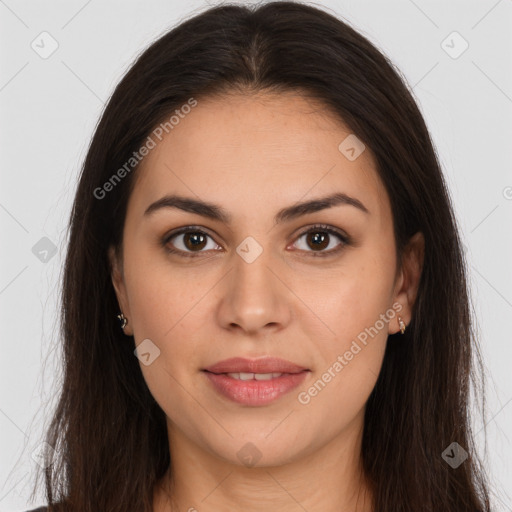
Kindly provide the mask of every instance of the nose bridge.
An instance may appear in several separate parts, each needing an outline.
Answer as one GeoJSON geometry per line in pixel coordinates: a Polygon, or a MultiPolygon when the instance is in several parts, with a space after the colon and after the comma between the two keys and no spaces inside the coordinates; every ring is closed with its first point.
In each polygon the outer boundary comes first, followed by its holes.
{"type": "Polygon", "coordinates": [[[259,301],[272,299],[275,292],[275,283],[271,282],[276,279],[268,267],[272,268],[272,262],[273,258],[270,249],[264,249],[253,237],[248,237],[236,248],[236,255],[233,259],[234,268],[233,277],[233,290],[237,295],[238,300],[242,300],[247,304],[253,302],[255,306],[259,301]]]}
{"type": "Polygon", "coordinates": [[[283,324],[287,322],[288,312],[286,289],[276,276],[280,272],[275,263],[276,259],[270,250],[266,249],[252,237],[248,237],[238,245],[232,261],[233,269],[227,282],[220,310],[220,320],[225,327],[235,324],[247,331],[254,331],[269,325],[283,324]]]}
{"type": "Polygon", "coordinates": [[[269,249],[263,251],[263,246],[252,240],[242,242],[236,249],[236,255],[233,259],[234,268],[233,279],[236,289],[244,293],[248,292],[252,287],[255,294],[258,292],[258,287],[261,286],[267,288],[273,285],[268,282],[273,275],[269,268],[272,267],[272,255],[269,249]]]}

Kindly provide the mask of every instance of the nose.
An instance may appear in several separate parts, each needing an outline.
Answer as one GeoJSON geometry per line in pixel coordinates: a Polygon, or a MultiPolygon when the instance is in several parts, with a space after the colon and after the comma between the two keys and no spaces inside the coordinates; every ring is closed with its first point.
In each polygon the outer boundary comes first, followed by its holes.
{"type": "Polygon", "coordinates": [[[279,264],[276,257],[272,257],[269,251],[264,250],[255,260],[245,259],[236,252],[233,256],[233,267],[224,280],[223,294],[218,309],[218,320],[223,328],[231,330],[240,330],[247,334],[265,334],[269,331],[277,331],[286,327],[291,320],[291,299],[293,295],[284,283],[285,279],[282,274],[283,266],[279,264]]]}

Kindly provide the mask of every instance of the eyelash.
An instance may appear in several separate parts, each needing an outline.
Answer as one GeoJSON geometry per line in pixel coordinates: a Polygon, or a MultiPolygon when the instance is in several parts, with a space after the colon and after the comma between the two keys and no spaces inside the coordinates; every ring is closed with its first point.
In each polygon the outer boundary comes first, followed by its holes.
{"type": "MultiPolygon", "coordinates": [[[[340,239],[341,243],[334,249],[327,251],[304,251],[314,257],[326,257],[336,255],[347,245],[351,245],[352,241],[351,238],[336,229],[324,224],[317,224],[300,233],[297,237],[297,240],[303,236],[313,232],[313,233],[318,232],[327,233],[330,235],[334,235],[340,239]]],[[[202,234],[212,238],[208,233],[196,226],[187,226],[176,231],[166,235],[161,241],[162,245],[167,252],[173,254],[177,254],[183,257],[198,257],[205,251],[189,252],[183,251],[179,249],[173,249],[168,246],[168,243],[175,237],[189,232],[202,234]]]]}

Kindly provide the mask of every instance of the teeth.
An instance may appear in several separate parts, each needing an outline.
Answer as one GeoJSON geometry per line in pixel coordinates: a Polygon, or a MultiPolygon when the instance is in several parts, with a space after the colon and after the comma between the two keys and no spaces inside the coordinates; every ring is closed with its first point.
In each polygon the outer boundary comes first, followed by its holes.
{"type": "Polygon", "coordinates": [[[241,372],[239,373],[227,373],[228,376],[237,380],[243,380],[243,381],[255,379],[256,380],[271,380],[272,378],[276,378],[284,374],[278,372],[268,373],[251,373],[241,372]]]}
{"type": "Polygon", "coordinates": [[[274,372],[272,373],[258,374],[254,374],[254,378],[257,380],[270,380],[270,379],[278,377],[282,375],[282,373],[274,372]]]}

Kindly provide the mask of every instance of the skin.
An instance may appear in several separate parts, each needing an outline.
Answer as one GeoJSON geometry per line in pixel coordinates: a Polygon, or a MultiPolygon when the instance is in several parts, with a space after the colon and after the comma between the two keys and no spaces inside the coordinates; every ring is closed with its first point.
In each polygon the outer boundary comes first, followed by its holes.
{"type": "MultiPolygon", "coordinates": [[[[388,334],[399,332],[397,316],[387,321],[360,351],[306,404],[298,402],[298,393],[311,387],[364,330],[399,302],[404,323],[409,324],[423,263],[424,239],[418,232],[406,250],[402,269],[396,274],[395,244],[390,202],[368,147],[352,162],[337,147],[352,131],[315,101],[296,94],[257,94],[202,99],[143,160],[128,207],[123,236],[123,259],[111,249],[112,279],[121,310],[129,320],[124,332],[135,337],[136,346],[148,337],[160,350],[160,356],[141,368],[149,389],[166,414],[172,468],[155,488],[154,511],[262,511],[266,510],[322,512],[345,510],[364,512],[372,510],[372,492],[362,475],[360,454],[365,406],[381,368],[388,334]],[[268,405],[255,407],[237,404],[216,393],[201,369],[234,355],[254,358],[266,355],[282,357],[312,370],[301,386],[268,405]],[[234,217],[230,225],[172,207],[143,216],[150,204],[170,192],[219,204],[234,217]],[[274,225],[273,217],[280,208],[341,191],[363,202],[369,214],[349,205],[339,205],[274,225]],[[160,242],[172,229],[197,225],[210,236],[196,259],[167,253],[160,242]],[[329,234],[329,245],[317,250],[304,232],[318,222],[343,230],[354,241],[331,256],[315,257],[313,253],[339,248],[343,241],[329,234]],[[264,251],[249,264],[235,250],[248,235],[254,238],[264,251]],[[236,453],[250,441],[257,447],[261,457],[252,468],[240,461],[236,453]]],[[[198,255],[181,234],[166,244],[198,255]]]]}

